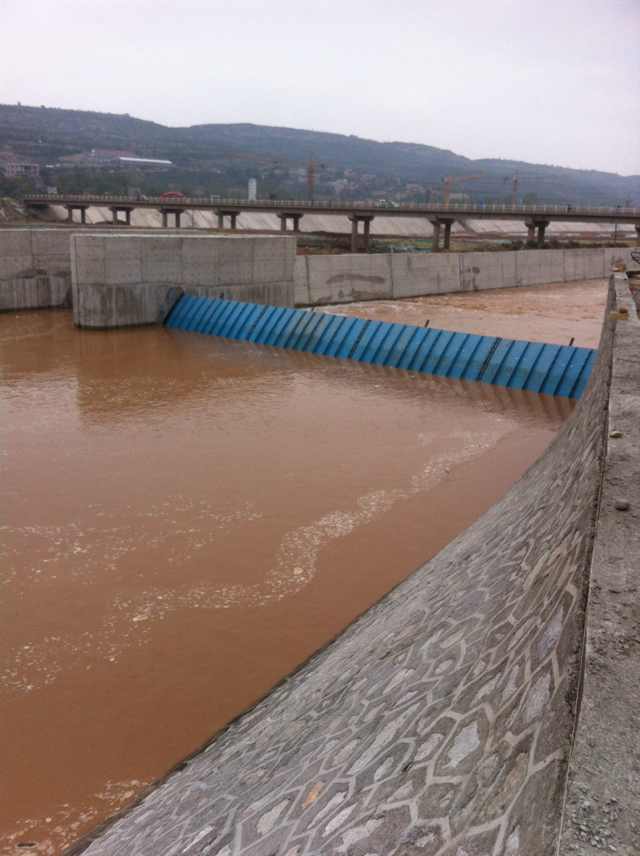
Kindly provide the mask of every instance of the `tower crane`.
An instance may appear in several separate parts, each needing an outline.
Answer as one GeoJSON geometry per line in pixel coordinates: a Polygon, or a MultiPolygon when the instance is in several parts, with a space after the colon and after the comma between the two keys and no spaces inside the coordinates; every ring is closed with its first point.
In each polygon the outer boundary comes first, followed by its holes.
{"type": "Polygon", "coordinates": [[[534,173],[526,174],[516,172],[511,176],[507,176],[503,179],[503,183],[511,182],[511,205],[516,207],[518,199],[518,188],[521,180],[533,180],[537,183],[555,180],[549,176],[542,176],[534,173]]]}
{"type": "Polygon", "coordinates": [[[452,190],[455,184],[475,180],[482,178],[482,174],[475,174],[477,175],[461,176],[446,176],[442,179],[443,189],[443,203],[448,205],[452,190]]]}
{"type": "Polygon", "coordinates": [[[316,163],[312,154],[307,165],[307,181],[308,199],[314,202],[316,181],[316,163]]]}

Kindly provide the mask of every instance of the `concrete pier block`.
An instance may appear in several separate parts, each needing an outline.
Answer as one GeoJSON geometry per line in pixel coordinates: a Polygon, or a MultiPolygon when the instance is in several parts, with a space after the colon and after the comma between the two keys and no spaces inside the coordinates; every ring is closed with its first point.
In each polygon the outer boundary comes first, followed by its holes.
{"type": "Polygon", "coordinates": [[[79,233],[71,237],[71,256],[74,320],[78,326],[99,328],[161,323],[177,294],[186,293],[252,302],[292,306],[294,299],[293,271],[296,245],[295,238],[175,235],[90,235],[79,233]]]}

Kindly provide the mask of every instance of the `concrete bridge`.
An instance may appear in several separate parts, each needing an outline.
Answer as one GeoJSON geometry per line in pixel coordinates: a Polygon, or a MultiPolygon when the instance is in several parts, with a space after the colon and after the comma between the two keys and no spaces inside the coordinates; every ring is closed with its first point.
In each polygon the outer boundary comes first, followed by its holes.
{"type": "Polygon", "coordinates": [[[290,223],[294,234],[300,230],[300,222],[305,214],[319,213],[349,218],[352,224],[351,247],[353,252],[368,250],[371,225],[376,216],[414,218],[423,216],[433,225],[433,251],[449,250],[451,229],[454,222],[469,219],[496,220],[524,220],[528,230],[528,240],[543,247],[546,229],[551,222],[608,223],[634,225],[640,241],[640,208],[606,207],[589,207],[566,205],[534,205],[406,204],[395,206],[370,200],[348,202],[283,200],[248,200],[189,197],[169,199],[158,197],[143,197],[134,200],[126,196],[91,194],[31,194],[24,197],[24,204],[33,209],[41,209],[55,204],[66,208],[69,222],[74,222],[74,212],[78,211],[81,224],[86,222],[86,210],[93,206],[107,207],[111,210],[114,225],[131,225],[131,211],[138,208],[151,208],[161,211],[163,228],[167,228],[172,217],[176,228],[180,227],[182,213],[188,210],[211,210],[217,215],[219,229],[237,229],[237,215],[248,211],[275,213],[279,217],[281,232],[287,232],[290,223]]]}

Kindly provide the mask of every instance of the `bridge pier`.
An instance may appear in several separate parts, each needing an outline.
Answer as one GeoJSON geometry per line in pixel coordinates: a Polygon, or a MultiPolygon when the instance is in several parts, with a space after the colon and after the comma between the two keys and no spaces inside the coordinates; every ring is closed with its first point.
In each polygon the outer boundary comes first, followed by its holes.
{"type": "Polygon", "coordinates": [[[532,221],[528,221],[524,224],[527,226],[527,244],[533,244],[535,241],[535,225],[532,221]]]}
{"type": "Polygon", "coordinates": [[[638,224],[635,224],[635,228],[637,237],[636,239],[637,243],[640,247],[640,223],[636,223],[638,224]]]}
{"type": "Polygon", "coordinates": [[[450,248],[450,244],[452,221],[446,221],[444,229],[444,250],[449,252],[450,248]]]}
{"type": "Polygon", "coordinates": [[[525,221],[528,231],[527,242],[532,243],[535,241],[537,248],[544,248],[545,234],[546,229],[549,225],[550,221],[546,219],[532,219],[525,221]],[[535,234],[537,229],[537,238],[535,234]]]}
{"type": "Polygon", "coordinates": [[[440,237],[441,227],[444,227],[443,245],[442,249],[446,251],[450,251],[451,230],[454,220],[453,218],[435,218],[430,220],[433,229],[432,248],[432,252],[438,252],[441,250],[440,243],[440,237]]]}
{"type": "Polygon", "coordinates": [[[351,252],[356,254],[359,250],[367,253],[369,252],[370,225],[374,218],[374,215],[354,215],[348,217],[352,224],[351,237],[351,252]],[[359,234],[359,223],[363,222],[363,233],[359,234]]]}
{"type": "Polygon", "coordinates": [[[542,220],[536,222],[537,230],[537,248],[544,248],[545,234],[546,229],[549,224],[548,220],[542,220]]]}
{"type": "Polygon", "coordinates": [[[175,228],[181,228],[181,214],[183,213],[182,209],[166,208],[161,208],[162,222],[162,228],[168,228],[169,214],[174,214],[174,224],[175,228]]]}
{"type": "Polygon", "coordinates": [[[122,224],[123,221],[121,221],[119,216],[120,212],[124,212],[125,216],[124,224],[128,226],[131,225],[131,213],[133,209],[133,206],[114,206],[110,208],[112,215],[112,221],[114,225],[122,224]]]}
{"type": "Polygon", "coordinates": [[[440,222],[437,220],[430,220],[431,224],[433,228],[432,243],[432,252],[440,252],[440,222]]]}
{"type": "Polygon", "coordinates": [[[229,228],[232,230],[236,230],[238,213],[237,211],[232,211],[217,209],[216,211],[218,224],[217,228],[221,231],[225,229],[225,218],[229,217],[230,224],[229,228]]]}
{"type": "Polygon", "coordinates": [[[293,222],[293,232],[298,233],[300,230],[300,221],[303,215],[300,213],[282,212],[277,215],[280,220],[280,231],[285,232],[287,231],[287,222],[290,218],[293,222]]]}
{"type": "Polygon", "coordinates": [[[67,211],[67,222],[74,223],[74,219],[73,212],[76,210],[80,211],[80,220],[81,224],[86,224],[86,212],[89,205],[67,204],[65,207],[67,211]]]}
{"type": "Polygon", "coordinates": [[[544,246],[546,228],[551,222],[598,223],[628,224],[635,227],[640,244],[640,207],[576,207],[569,205],[528,206],[518,205],[465,205],[453,207],[446,205],[401,205],[388,208],[375,200],[356,203],[340,202],[311,203],[282,200],[240,200],[215,197],[205,200],[183,198],[141,197],[137,200],[119,195],[45,193],[24,195],[24,204],[30,209],[43,209],[50,205],[66,208],[68,222],[87,223],[86,210],[90,206],[108,207],[116,212],[113,218],[114,224],[122,222],[120,211],[125,211],[125,223],[130,223],[125,208],[152,208],[162,213],[164,227],[168,225],[168,214],[172,213],[176,218],[176,227],[180,226],[180,213],[192,206],[196,209],[212,211],[218,218],[218,230],[237,229],[237,215],[251,211],[274,214],[280,218],[280,230],[284,233],[291,230],[289,218],[293,219],[293,231],[298,233],[302,216],[316,210],[325,215],[349,218],[352,222],[352,243],[356,248],[362,243],[359,222],[364,222],[364,242],[368,243],[370,223],[375,216],[395,217],[422,216],[433,225],[433,251],[450,250],[452,223],[477,218],[484,221],[518,219],[526,225],[529,246],[544,246]],[[74,217],[77,209],[81,217],[74,217]]]}

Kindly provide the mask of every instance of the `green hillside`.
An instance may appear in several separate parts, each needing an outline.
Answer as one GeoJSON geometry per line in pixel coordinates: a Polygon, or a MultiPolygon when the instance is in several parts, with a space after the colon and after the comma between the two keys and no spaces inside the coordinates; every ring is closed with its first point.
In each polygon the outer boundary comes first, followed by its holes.
{"type": "MultiPolygon", "coordinates": [[[[251,176],[258,179],[260,196],[302,198],[308,195],[306,168],[311,158],[315,164],[315,198],[356,198],[375,197],[418,202],[440,198],[444,176],[475,177],[453,184],[453,191],[468,194],[474,202],[510,202],[513,189],[513,176],[518,174],[517,201],[620,205],[640,205],[640,176],[622,177],[617,174],[498,159],[473,160],[453,152],[426,145],[401,142],[383,142],[338,134],[250,124],[212,124],[175,128],[125,115],[17,105],[0,105],[0,149],[40,164],[44,183],[66,190],[121,191],[133,185],[149,193],[175,188],[191,193],[246,196],[246,182],[251,176]],[[122,150],[140,157],[170,159],[174,166],[165,172],[95,169],[80,162],[74,165],[66,159],[94,150],[122,150]]],[[[28,189],[24,182],[4,182],[0,192],[28,189]]]]}

